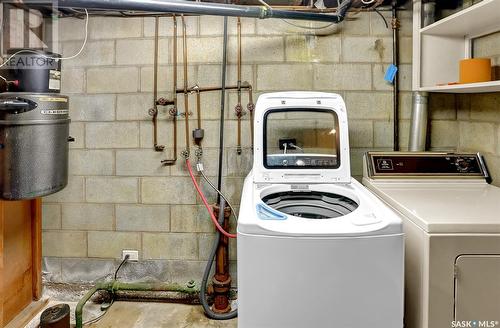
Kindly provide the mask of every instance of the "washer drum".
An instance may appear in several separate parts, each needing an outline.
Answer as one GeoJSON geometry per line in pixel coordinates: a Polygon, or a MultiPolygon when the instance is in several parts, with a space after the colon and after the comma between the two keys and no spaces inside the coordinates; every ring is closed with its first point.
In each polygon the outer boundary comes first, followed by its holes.
{"type": "Polygon", "coordinates": [[[68,142],[73,140],[69,136],[69,122],[68,97],[57,94],[11,93],[1,93],[0,98],[0,198],[10,200],[28,199],[52,194],[62,189],[67,185],[68,177],[68,142]]]}

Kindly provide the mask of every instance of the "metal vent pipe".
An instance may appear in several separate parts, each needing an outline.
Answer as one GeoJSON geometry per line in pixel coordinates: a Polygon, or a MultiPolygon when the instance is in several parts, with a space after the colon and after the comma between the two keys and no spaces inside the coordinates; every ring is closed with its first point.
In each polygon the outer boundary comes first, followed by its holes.
{"type": "Polygon", "coordinates": [[[427,136],[428,124],[428,92],[413,92],[413,98],[411,120],[409,142],[409,151],[425,151],[426,149],[427,136]]]}
{"type": "MultiPolygon", "coordinates": [[[[264,6],[258,7],[253,7],[237,5],[179,0],[115,0],[111,1],[107,0],[59,0],[57,4],[59,8],[94,9],[125,11],[136,11],[147,12],[188,14],[245,17],[250,17],[263,19],[270,18],[293,19],[301,20],[320,21],[339,23],[344,19],[345,14],[351,5],[352,0],[345,0],[339,8],[337,14],[328,14],[283,10],[275,10],[264,6]]],[[[23,3],[27,5],[40,3],[38,0],[25,0],[23,3]]]]}

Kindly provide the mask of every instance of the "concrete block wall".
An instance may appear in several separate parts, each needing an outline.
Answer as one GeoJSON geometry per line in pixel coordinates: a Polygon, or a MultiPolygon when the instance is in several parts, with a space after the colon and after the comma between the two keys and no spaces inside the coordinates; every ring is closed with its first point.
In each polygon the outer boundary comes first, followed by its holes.
{"type": "MultiPolygon", "coordinates": [[[[63,93],[70,96],[71,134],[77,141],[71,144],[69,185],[65,190],[45,198],[43,208],[43,246],[45,279],[56,282],[94,281],[110,275],[119,261],[122,249],[139,249],[141,262],[125,267],[131,278],[147,278],[182,282],[200,278],[213,235],[213,227],[192,186],[182,160],[172,167],[162,167],[159,161],[172,156],[172,126],[167,109],[160,108],[159,123],[159,142],[167,146],[163,153],[152,150],[152,122],[147,110],[152,107],[154,18],[114,18],[90,17],[88,45],[77,59],[63,62],[63,93]]],[[[383,80],[384,71],[391,59],[391,32],[376,13],[359,13],[350,17],[345,24],[328,28],[330,35],[313,35],[314,31],[296,27],[279,20],[265,20],[243,19],[243,79],[254,85],[254,99],[263,92],[283,90],[320,90],[340,93],[346,99],[349,117],[353,176],[361,176],[361,156],[364,151],[375,149],[390,150],[392,146],[392,103],[391,86],[383,80]]],[[[220,85],[222,17],[187,17],[189,60],[188,85],[220,85]]],[[[244,116],[242,137],[243,153],[236,155],[236,117],[234,113],[236,94],[229,91],[227,98],[225,134],[224,183],[223,189],[235,205],[239,204],[243,179],[251,168],[250,136],[248,115],[244,116]]],[[[401,35],[401,147],[406,148],[411,105],[411,13],[403,11],[401,35]]],[[[218,125],[220,93],[202,93],[202,116],[205,132],[203,161],[207,175],[215,181],[217,172],[218,125]]],[[[159,96],[172,98],[172,19],[160,18],[159,96]]],[[[433,114],[435,148],[454,149],[457,145],[456,137],[448,137],[448,132],[457,129],[456,110],[445,108],[433,114]]],[[[75,53],[83,41],[84,21],[76,19],[62,19],[59,23],[60,48],[65,56],[75,53]]],[[[236,19],[230,18],[228,84],[236,84],[236,19]]],[[[184,147],[184,118],[179,117],[179,153],[184,147]]],[[[196,122],[195,97],[190,97],[189,109],[193,112],[191,127],[196,122]]],[[[234,272],[236,252],[232,241],[231,259],[234,272]]],[[[203,187],[212,200],[216,197],[204,183],[203,187]]],[[[183,111],[183,98],[179,97],[179,111],[183,111]]],[[[180,68],[178,85],[182,85],[182,72],[180,68]]],[[[243,102],[245,107],[248,98],[244,93],[243,102]]],[[[306,21],[293,23],[310,26],[306,21]]]]}

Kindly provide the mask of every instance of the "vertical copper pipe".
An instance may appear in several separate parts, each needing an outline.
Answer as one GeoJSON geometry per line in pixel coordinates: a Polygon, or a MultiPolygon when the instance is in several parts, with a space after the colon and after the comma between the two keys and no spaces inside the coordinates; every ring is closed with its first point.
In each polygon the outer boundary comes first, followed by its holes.
{"type": "Polygon", "coordinates": [[[158,144],[158,110],[157,106],[158,90],[157,85],[158,87],[158,69],[159,35],[159,17],[155,16],[155,33],[154,56],[154,73],[153,77],[154,81],[153,90],[153,109],[152,113],[153,117],[152,119],[153,125],[153,135],[154,151],[163,151],[164,146],[158,144]]]}
{"type": "Polygon", "coordinates": [[[173,20],[173,98],[174,96],[173,102],[173,106],[169,112],[172,117],[173,121],[173,159],[167,159],[160,161],[165,165],[175,165],[177,158],[177,107],[178,103],[177,92],[176,93],[177,87],[177,23],[176,16],[174,15],[172,16],[173,20]]]}
{"type": "Polygon", "coordinates": [[[183,67],[184,87],[184,91],[185,125],[185,140],[186,144],[184,157],[189,157],[190,148],[189,127],[189,115],[188,92],[187,69],[187,40],[186,25],[184,15],[181,15],[183,32],[183,67]]]}
{"type": "Polygon", "coordinates": [[[200,90],[196,91],[197,110],[197,128],[201,130],[201,107],[200,90]]]}
{"type": "Polygon", "coordinates": [[[176,91],[177,89],[177,58],[178,54],[177,47],[177,20],[175,15],[173,15],[173,73],[173,89],[174,95],[173,93],[174,98],[173,121],[174,127],[173,125],[174,155],[174,164],[177,158],[177,125],[178,103],[178,99],[176,91]]]}
{"type": "Polygon", "coordinates": [[[248,89],[248,100],[247,109],[249,113],[250,128],[251,136],[250,134],[251,142],[251,146],[253,152],[254,140],[254,130],[253,117],[255,106],[253,100],[253,90],[251,84],[248,89]]]}
{"type": "Polygon", "coordinates": [[[241,118],[243,114],[243,111],[241,103],[241,19],[239,16],[237,19],[237,33],[238,47],[237,70],[237,85],[238,89],[237,93],[238,97],[237,104],[235,109],[237,117],[237,154],[240,155],[242,151],[241,146],[241,118]]]}

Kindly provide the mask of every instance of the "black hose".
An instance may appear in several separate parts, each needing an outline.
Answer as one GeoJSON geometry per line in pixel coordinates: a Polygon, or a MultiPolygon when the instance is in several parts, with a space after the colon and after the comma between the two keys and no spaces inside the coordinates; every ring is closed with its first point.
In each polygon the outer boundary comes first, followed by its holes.
{"type": "MultiPolygon", "coordinates": [[[[226,76],[227,54],[227,44],[228,38],[227,21],[227,17],[224,17],[223,40],[223,54],[222,63],[221,86],[221,107],[219,133],[219,147],[218,170],[218,174],[217,189],[220,191],[222,186],[224,138],[225,93],[226,89],[226,76]]],[[[237,316],[237,309],[223,314],[215,313],[211,308],[207,300],[206,293],[207,285],[213,263],[215,260],[221,234],[217,229],[216,235],[204,272],[201,284],[200,295],[200,301],[205,313],[209,318],[217,320],[226,320],[234,318],[237,316]]],[[[219,214],[218,221],[220,225],[224,224],[225,201],[218,191],[217,198],[217,202],[219,205],[219,214]]]]}
{"type": "MultiPolygon", "coordinates": [[[[221,234],[218,230],[211,250],[209,256],[207,264],[205,268],[201,284],[200,293],[200,301],[205,313],[209,318],[217,320],[226,320],[234,318],[237,316],[237,309],[223,314],[216,313],[213,311],[208,303],[206,292],[208,282],[212,266],[215,259],[218,246],[220,239],[221,234]]],[[[222,226],[224,220],[224,213],[225,201],[221,197],[218,221],[222,226]]]]}
{"type": "MultiPolygon", "coordinates": [[[[221,72],[221,108],[220,112],[219,133],[219,147],[218,168],[217,189],[222,191],[222,184],[223,162],[224,140],[224,127],[225,105],[226,83],[227,52],[227,43],[228,39],[227,24],[227,17],[224,17],[223,40],[223,54],[221,72]]],[[[221,199],[220,195],[218,193],[217,198],[217,203],[220,203],[221,199]]],[[[222,210],[224,207],[221,207],[222,210]]]]}
{"type": "MultiPolygon", "coordinates": [[[[393,85],[393,150],[398,152],[399,148],[399,71],[397,71],[394,78],[393,85]]],[[[392,25],[393,33],[392,37],[393,45],[393,65],[399,68],[399,36],[398,34],[399,24],[397,12],[397,0],[392,0],[392,25]]]]}

